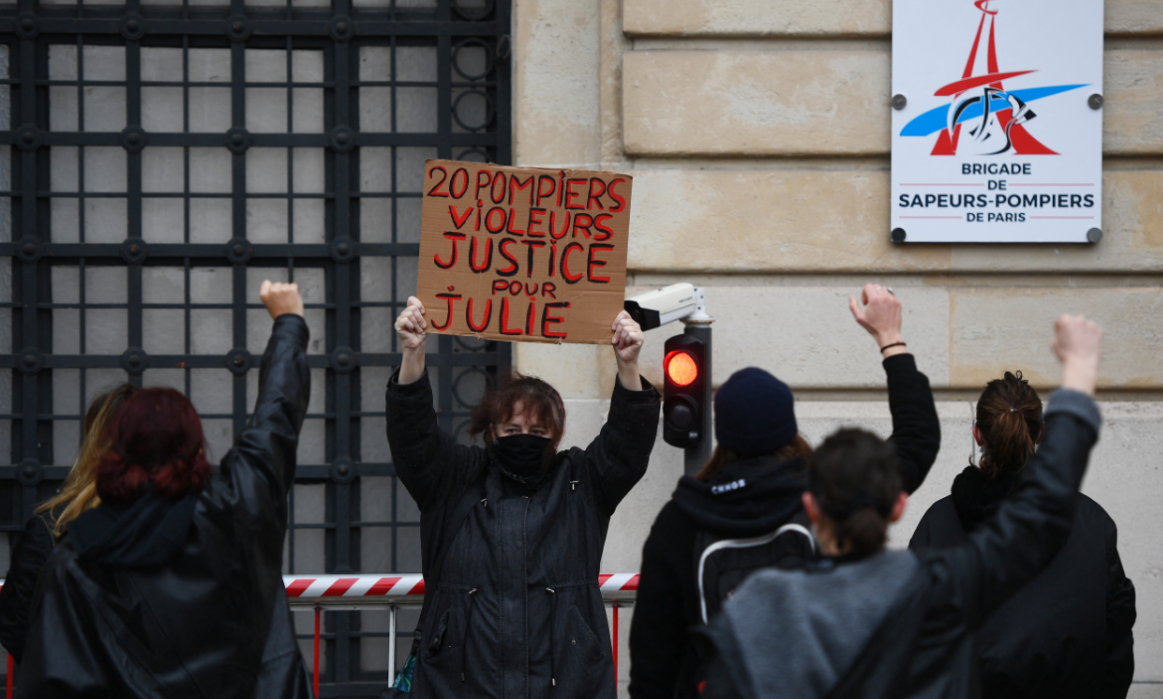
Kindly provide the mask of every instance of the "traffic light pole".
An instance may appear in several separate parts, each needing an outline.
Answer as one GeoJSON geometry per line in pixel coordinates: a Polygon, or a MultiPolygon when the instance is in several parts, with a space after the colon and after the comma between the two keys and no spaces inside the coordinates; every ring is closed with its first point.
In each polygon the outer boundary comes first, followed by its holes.
{"type": "Polygon", "coordinates": [[[713,451],[713,430],[712,407],[713,384],[712,359],[712,318],[706,315],[704,309],[700,308],[697,313],[684,320],[684,334],[700,341],[704,344],[705,354],[704,364],[706,373],[704,384],[703,408],[702,413],[703,427],[702,432],[703,438],[698,445],[684,449],[684,473],[689,476],[698,473],[709,460],[713,451]]]}

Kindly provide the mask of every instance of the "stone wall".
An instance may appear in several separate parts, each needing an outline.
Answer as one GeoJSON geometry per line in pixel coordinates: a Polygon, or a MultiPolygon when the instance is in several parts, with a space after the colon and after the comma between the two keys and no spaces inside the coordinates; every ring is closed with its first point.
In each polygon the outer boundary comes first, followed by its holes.
{"type": "MultiPolygon", "coordinates": [[[[905,305],[905,336],[938,394],[945,435],[940,460],[894,534],[893,545],[904,545],[927,505],[943,496],[969,455],[973,402],[985,380],[1018,368],[1043,391],[1055,385],[1057,367],[1048,349],[1052,319],[1061,312],[1082,312],[1097,319],[1107,331],[1100,394],[1107,424],[1084,487],[1119,522],[1122,559],[1139,592],[1134,697],[1163,697],[1163,549],[1155,532],[1157,501],[1163,494],[1163,431],[1163,124],[1163,1],[1110,0],[1106,3],[1103,241],[1095,246],[1054,245],[894,246],[888,242],[891,4],[885,0],[517,0],[515,10],[514,162],[521,165],[601,167],[635,175],[629,272],[635,289],[687,280],[706,287],[716,337],[714,374],[718,383],[742,366],[761,365],[794,386],[802,430],[815,444],[839,424],[859,424],[887,434],[890,428],[876,347],[849,316],[846,299],[868,281],[892,286],[905,305]]],[[[600,426],[615,373],[610,349],[584,346],[540,347],[518,346],[517,366],[557,384],[570,406],[567,442],[586,443],[600,426]]],[[[637,570],[642,541],[682,470],[681,452],[659,441],[649,473],[615,515],[602,567],[607,571],[637,570]]],[[[662,343],[678,326],[651,331],[643,355],[645,375],[660,382],[662,343]]],[[[629,614],[620,620],[624,645],[629,614]]]]}

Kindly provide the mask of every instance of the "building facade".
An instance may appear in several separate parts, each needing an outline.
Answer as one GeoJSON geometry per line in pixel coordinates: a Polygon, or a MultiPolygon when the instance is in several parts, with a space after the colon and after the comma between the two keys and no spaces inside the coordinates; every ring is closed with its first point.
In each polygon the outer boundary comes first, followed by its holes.
{"type": "MultiPolygon", "coordinates": [[[[889,241],[891,5],[887,0],[746,0],[518,0],[514,9],[514,164],[601,167],[634,175],[629,282],[637,290],[685,280],[707,288],[708,313],[715,318],[714,382],[745,366],[761,366],[793,386],[801,430],[814,445],[842,423],[866,426],[886,435],[891,431],[877,348],[851,318],[846,303],[867,281],[892,286],[904,305],[904,336],[937,393],[943,426],[942,455],[893,534],[893,546],[904,546],[925,509],[944,494],[972,454],[973,403],[986,381],[1018,368],[1047,398],[1059,372],[1049,347],[1054,317],[1063,312],[1084,313],[1102,323],[1106,335],[1099,393],[1106,423],[1083,488],[1118,521],[1121,558],[1138,592],[1134,697],[1163,696],[1163,594],[1157,504],[1163,493],[1163,141],[1163,1],[1109,0],[1105,3],[1103,238],[1097,245],[895,245],[889,241]]],[[[570,410],[567,438],[583,444],[599,427],[615,373],[609,348],[515,346],[517,368],[543,377],[563,389],[570,410]]],[[[659,440],[650,472],[614,516],[603,569],[636,570],[644,537],[682,472],[682,453],[659,440]]],[[[659,385],[663,343],[678,325],[647,332],[644,375],[659,385]]]]}

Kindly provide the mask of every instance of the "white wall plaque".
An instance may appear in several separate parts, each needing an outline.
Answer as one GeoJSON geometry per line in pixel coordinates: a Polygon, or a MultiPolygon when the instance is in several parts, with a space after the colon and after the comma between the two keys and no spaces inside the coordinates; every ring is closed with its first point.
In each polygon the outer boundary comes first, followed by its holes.
{"type": "Polygon", "coordinates": [[[895,242],[976,242],[981,243],[1096,242],[1101,236],[1103,0],[893,0],[892,237],[895,242]]]}

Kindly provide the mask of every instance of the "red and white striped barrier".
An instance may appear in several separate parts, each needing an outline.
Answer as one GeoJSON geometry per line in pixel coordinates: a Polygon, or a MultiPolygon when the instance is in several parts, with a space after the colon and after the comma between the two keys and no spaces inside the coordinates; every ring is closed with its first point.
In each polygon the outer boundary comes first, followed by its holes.
{"type": "MultiPolygon", "coordinates": [[[[289,601],[293,604],[304,604],[309,602],[354,603],[360,601],[370,603],[406,602],[419,603],[425,591],[423,577],[419,574],[353,574],[349,575],[284,575],[283,579],[289,601]]],[[[598,580],[603,597],[607,599],[632,600],[637,590],[639,575],[635,573],[600,574],[598,580]]]]}

